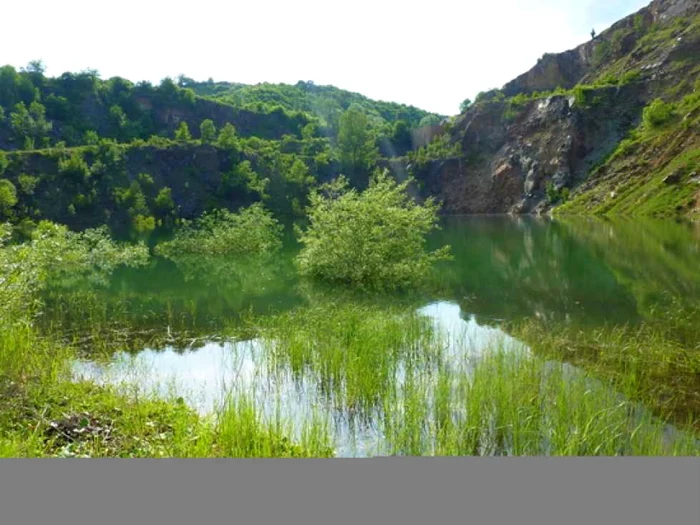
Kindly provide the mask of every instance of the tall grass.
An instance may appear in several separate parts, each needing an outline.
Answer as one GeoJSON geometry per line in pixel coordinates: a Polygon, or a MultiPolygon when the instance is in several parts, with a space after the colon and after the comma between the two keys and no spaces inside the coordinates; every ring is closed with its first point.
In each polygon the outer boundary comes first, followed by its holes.
{"type": "Polygon", "coordinates": [[[694,436],[681,434],[672,438],[666,436],[667,425],[605,385],[582,373],[575,373],[560,363],[548,363],[536,357],[523,357],[494,348],[483,359],[471,365],[469,371],[441,368],[436,377],[429,379],[419,374],[411,377],[400,394],[387,399],[383,424],[387,453],[398,455],[564,455],[568,456],[619,455],[698,455],[700,449],[694,436]]]}
{"type": "Polygon", "coordinates": [[[322,457],[334,454],[325,419],[312,412],[312,419],[295,424],[285,417],[268,418],[253,397],[244,392],[230,392],[224,404],[207,417],[198,415],[175,396],[160,400],[149,392],[127,392],[116,386],[97,385],[88,381],[73,381],[68,364],[76,355],[72,349],[39,336],[29,324],[15,324],[0,331],[0,427],[0,457],[31,456],[104,457],[322,457]]]}
{"type": "MultiPolygon", "coordinates": [[[[469,340],[455,340],[457,358],[446,352],[446,339],[427,322],[415,314],[357,305],[339,304],[331,306],[299,309],[267,321],[268,366],[290,369],[300,381],[316,381],[323,400],[350,420],[359,413],[379,429],[379,453],[405,455],[697,455],[700,449],[692,434],[677,433],[673,438],[667,436],[670,426],[637,403],[642,369],[630,369],[615,382],[562,362],[535,355],[526,349],[490,343],[489,348],[471,349],[469,340]]],[[[618,357],[625,352],[624,341],[607,340],[616,347],[618,357]]]]}

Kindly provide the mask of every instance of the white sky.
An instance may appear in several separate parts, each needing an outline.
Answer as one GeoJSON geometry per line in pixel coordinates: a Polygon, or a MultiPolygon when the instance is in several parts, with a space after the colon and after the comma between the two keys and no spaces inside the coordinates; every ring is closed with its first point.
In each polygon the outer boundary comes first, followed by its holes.
{"type": "Polygon", "coordinates": [[[186,75],[195,79],[251,83],[308,80],[359,92],[371,98],[406,103],[444,114],[457,114],[460,101],[483,90],[500,86],[533,66],[544,52],[561,52],[588,40],[591,27],[600,32],[619,19],[648,4],[650,0],[481,0],[477,2],[450,0],[389,0],[357,0],[340,3],[329,0],[254,0],[238,1],[124,0],[109,3],[92,0],[3,0],[0,36],[0,65],[9,64],[19,68],[36,58],[44,60],[49,76],[91,68],[99,70],[101,77],[122,76],[133,81],[146,80],[156,83],[166,76],[186,75]]]}

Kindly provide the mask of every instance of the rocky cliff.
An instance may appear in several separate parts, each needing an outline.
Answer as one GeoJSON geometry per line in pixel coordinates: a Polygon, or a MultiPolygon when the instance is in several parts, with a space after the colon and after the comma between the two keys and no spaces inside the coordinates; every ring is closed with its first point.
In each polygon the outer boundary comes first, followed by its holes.
{"type": "MultiPolygon", "coordinates": [[[[508,83],[494,100],[479,102],[459,116],[449,132],[450,141],[461,145],[461,156],[436,160],[413,170],[416,177],[423,182],[424,191],[441,199],[446,213],[538,213],[567,198],[596,185],[590,174],[605,165],[624,139],[641,124],[644,107],[659,96],[670,104],[677,103],[698,89],[700,77],[700,0],[656,0],[647,7],[615,24],[591,41],[565,53],[546,55],[529,71],[508,83]]],[[[683,114],[668,125],[683,125],[685,134],[698,135],[700,131],[693,119],[682,124],[683,114]]],[[[697,146],[697,142],[687,141],[675,154],[680,155],[697,146]]],[[[675,157],[670,155],[664,162],[672,164],[675,157]]]]}

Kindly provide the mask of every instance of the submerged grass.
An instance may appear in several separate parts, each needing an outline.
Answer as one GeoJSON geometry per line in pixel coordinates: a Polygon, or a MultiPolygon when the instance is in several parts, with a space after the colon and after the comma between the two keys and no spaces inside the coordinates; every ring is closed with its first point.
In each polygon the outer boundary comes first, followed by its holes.
{"type": "Polygon", "coordinates": [[[38,337],[30,326],[17,325],[0,330],[0,364],[3,374],[0,384],[0,457],[33,457],[52,456],[75,457],[325,457],[333,454],[329,435],[322,419],[317,418],[304,422],[300,428],[282,418],[269,420],[252,397],[243,392],[230,393],[225,404],[208,417],[199,415],[179,398],[159,399],[149,393],[127,392],[115,386],[104,386],[86,381],[73,381],[70,375],[69,363],[76,355],[70,348],[54,344],[50,340],[38,337]],[[299,435],[299,439],[293,440],[295,433],[299,435]]]}
{"type": "MultiPolygon", "coordinates": [[[[327,300],[274,315],[250,317],[247,330],[260,342],[256,366],[266,370],[273,383],[287,376],[300,388],[309,389],[304,414],[289,414],[284,407],[287,390],[273,386],[267,391],[236,385],[224,395],[225,403],[206,417],[195,412],[178,395],[162,398],[143,392],[73,380],[69,365],[77,354],[72,348],[41,335],[29,324],[13,324],[0,331],[0,456],[131,457],[328,457],[338,450],[338,428],[331,423],[360,421],[377,435],[376,454],[405,455],[699,455],[700,449],[694,433],[671,432],[665,421],[672,416],[688,430],[697,429],[699,355],[666,332],[651,327],[582,334],[531,324],[514,331],[530,348],[476,342],[446,337],[430,319],[418,314],[412,305],[392,306],[372,301],[327,300]],[[655,411],[643,410],[640,401],[655,411]]],[[[685,340],[695,332],[676,331],[685,340]]]]}
{"type": "Polygon", "coordinates": [[[427,382],[425,377],[411,377],[400,395],[388,401],[384,423],[389,453],[399,455],[563,455],[572,456],[613,455],[698,455],[698,442],[690,435],[667,437],[665,424],[587,374],[575,372],[560,363],[548,363],[539,358],[519,355],[497,349],[488,352],[466,372],[442,369],[432,382],[427,382]]]}
{"type": "Polygon", "coordinates": [[[677,323],[666,324],[645,322],[638,326],[613,326],[583,331],[566,325],[549,326],[533,321],[515,328],[520,338],[531,343],[532,347],[539,355],[553,359],[563,360],[587,370],[593,375],[610,381],[614,388],[643,403],[656,413],[685,428],[692,428],[700,432],[700,347],[688,340],[689,334],[697,331],[679,319],[677,323]]]}
{"type": "MultiPolygon", "coordinates": [[[[417,455],[698,455],[700,449],[692,433],[671,433],[664,417],[659,418],[638,404],[646,379],[629,369],[624,381],[611,381],[557,360],[546,361],[546,356],[533,355],[524,345],[517,348],[490,343],[487,348],[471,349],[466,341],[457,341],[457,357],[446,351],[446,340],[427,320],[413,313],[342,304],[323,307],[299,309],[267,321],[271,366],[291,369],[295,376],[318,383],[322,398],[349,420],[360,414],[380,430],[379,454],[417,455]]],[[[614,343],[624,348],[623,340],[614,343]]],[[[651,377],[660,372],[650,370],[651,377]]]]}
{"type": "Polygon", "coordinates": [[[375,409],[386,391],[391,388],[401,367],[409,363],[420,363],[423,367],[439,356],[440,349],[429,344],[433,333],[429,322],[412,311],[399,308],[384,308],[377,306],[342,303],[327,303],[312,307],[300,308],[262,320],[260,328],[268,355],[267,364],[280,368],[288,368],[294,377],[315,381],[327,402],[336,408],[367,416],[375,409]]]}

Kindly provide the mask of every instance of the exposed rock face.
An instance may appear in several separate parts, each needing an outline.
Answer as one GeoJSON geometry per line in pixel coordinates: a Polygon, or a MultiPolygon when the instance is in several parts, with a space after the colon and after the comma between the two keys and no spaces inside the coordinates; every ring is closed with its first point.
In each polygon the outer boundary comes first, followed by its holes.
{"type": "Polygon", "coordinates": [[[666,22],[671,18],[689,15],[700,11],[700,2],[696,0],[656,0],[636,13],[621,20],[593,39],[571,50],[557,54],[545,54],[533,68],[505,85],[503,89],[506,96],[512,96],[522,93],[528,94],[538,91],[550,91],[560,87],[567,89],[582,81],[596,69],[595,50],[602,42],[611,43],[616,33],[621,36],[617,48],[611,52],[620,56],[630,52],[639,37],[634,33],[635,19],[640,20],[647,25],[666,22]]]}
{"type": "MultiPolygon", "coordinates": [[[[700,13],[700,0],[656,0],[647,7],[617,23],[590,42],[559,55],[547,55],[531,70],[506,85],[503,90],[507,96],[571,87],[594,80],[613,62],[618,76],[627,71],[639,72],[639,79],[621,86],[603,87],[588,92],[582,100],[572,96],[550,96],[515,106],[510,101],[478,103],[458,117],[450,131],[452,142],[460,142],[464,157],[433,162],[414,173],[423,182],[424,192],[442,199],[444,212],[450,214],[487,213],[540,213],[549,208],[551,195],[561,195],[563,188],[574,189],[583,182],[592,168],[612,153],[628,132],[639,124],[644,106],[660,94],[669,92],[688,79],[700,62],[700,34],[680,28],[681,36],[673,35],[657,45],[637,45],[640,35],[633,27],[658,22],[663,23],[674,17],[700,13]],[[594,63],[595,49],[603,41],[614,42],[614,53],[603,63],[594,63]]],[[[682,97],[683,90],[674,90],[682,97]]]]}
{"type": "Polygon", "coordinates": [[[595,107],[577,107],[572,97],[556,96],[527,103],[512,120],[507,114],[508,103],[485,105],[463,116],[455,125],[455,131],[462,143],[464,158],[434,162],[418,173],[418,178],[424,181],[426,191],[439,197],[444,203],[444,211],[451,214],[470,213],[538,213],[547,204],[546,187],[550,183],[555,191],[572,186],[584,178],[589,168],[613,149],[629,129],[637,122],[645,93],[639,86],[628,86],[624,89],[610,88],[601,90],[602,101],[595,107]]]}

